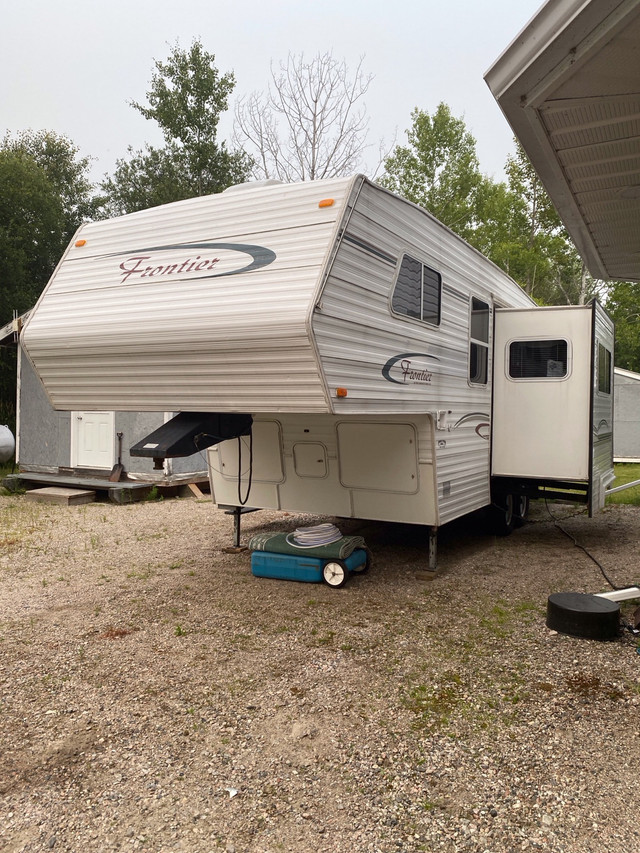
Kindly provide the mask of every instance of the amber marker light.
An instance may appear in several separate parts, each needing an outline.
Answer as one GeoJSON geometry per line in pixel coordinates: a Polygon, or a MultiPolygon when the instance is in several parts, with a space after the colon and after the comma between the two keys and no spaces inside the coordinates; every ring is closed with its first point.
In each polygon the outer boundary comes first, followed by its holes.
{"type": "Polygon", "coordinates": [[[74,245],[77,247],[81,247],[85,245],[87,241],[84,239],[80,239],[76,241],[74,245]]]}
{"type": "Polygon", "coordinates": [[[334,199],[330,198],[329,198],[321,200],[318,204],[319,208],[324,208],[332,206],[334,203],[334,199]]]}
{"type": "Polygon", "coordinates": [[[348,392],[346,388],[342,388],[338,387],[340,388],[336,388],[336,396],[342,398],[347,397],[348,393],[348,392]]]}

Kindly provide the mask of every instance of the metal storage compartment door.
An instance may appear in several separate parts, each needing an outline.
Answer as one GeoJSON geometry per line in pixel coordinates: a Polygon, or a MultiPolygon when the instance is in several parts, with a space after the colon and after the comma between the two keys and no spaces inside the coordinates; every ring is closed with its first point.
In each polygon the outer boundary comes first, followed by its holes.
{"type": "Polygon", "coordinates": [[[592,362],[592,306],[497,310],[495,318],[492,439],[492,476],[586,481],[590,480],[590,417],[592,362]]]}

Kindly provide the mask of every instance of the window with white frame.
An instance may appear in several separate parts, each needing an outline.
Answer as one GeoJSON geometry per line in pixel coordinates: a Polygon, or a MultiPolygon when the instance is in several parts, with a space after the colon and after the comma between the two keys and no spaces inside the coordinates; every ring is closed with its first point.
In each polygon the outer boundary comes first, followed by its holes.
{"type": "Polygon", "coordinates": [[[469,339],[469,381],[473,384],[486,385],[488,380],[490,308],[487,303],[472,296],[470,306],[469,339]]]}

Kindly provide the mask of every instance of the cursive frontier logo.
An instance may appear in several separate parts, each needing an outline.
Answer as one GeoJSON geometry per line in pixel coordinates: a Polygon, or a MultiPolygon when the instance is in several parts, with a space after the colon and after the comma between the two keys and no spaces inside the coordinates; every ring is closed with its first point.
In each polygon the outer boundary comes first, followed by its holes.
{"type": "Polygon", "coordinates": [[[387,381],[399,384],[431,384],[433,373],[429,366],[428,362],[439,361],[438,357],[424,353],[405,353],[394,356],[388,360],[382,369],[382,375],[387,381]]]}
{"type": "Polygon", "coordinates": [[[195,243],[173,244],[140,249],[134,252],[120,252],[101,257],[125,257],[118,266],[121,273],[121,283],[136,283],[150,279],[210,278],[234,275],[259,269],[272,263],[276,258],[276,253],[265,247],[251,244],[206,242],[208,243],[195,243]]]}
{"type": "Polygon", "coordinates": [[[119,265],[119,269],[123,270],[122,283],[126,282],[131,276],[142,278],[161,276],[188,274],[192,272],[200,272],[204,270],[212,270],[220,261],[219,257],[204,259],[198,254],[194,259],[189,258],[181,263],[171,263],[155,265],[144,265],[147,261],[154,261],[151,255],[131,256],[119,265]]]}

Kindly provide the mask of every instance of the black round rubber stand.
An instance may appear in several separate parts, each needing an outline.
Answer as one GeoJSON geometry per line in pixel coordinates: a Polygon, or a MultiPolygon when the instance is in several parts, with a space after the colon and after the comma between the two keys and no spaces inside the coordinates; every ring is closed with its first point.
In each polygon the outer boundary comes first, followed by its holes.
{"type": "Polygon", "coordinates": [[[558,632],[589,639],[611,639],[617,637],[619,632],[619,625],[620,607],[618,603],[601,597],[590,594],[571,592],[553,594],[548,597],[546,627],[558,632]]]}

